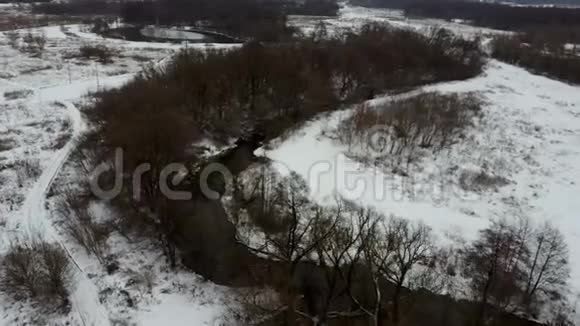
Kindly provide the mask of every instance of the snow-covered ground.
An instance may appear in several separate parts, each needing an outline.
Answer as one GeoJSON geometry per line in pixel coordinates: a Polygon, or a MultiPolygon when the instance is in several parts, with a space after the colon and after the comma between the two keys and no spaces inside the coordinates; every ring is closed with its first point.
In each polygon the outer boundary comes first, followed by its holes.
{"type": "MultiPolygon", "coordinates": [[[[322,204],[333,204],[337,194],[366,206],[373,207],[386,214],[423,221],[434,229],[442,242],[451,243],[461,240],[474,240],[479,230],[489,225],[491,220],[502,218],[513,219],[526,216],[538,223],[549,221],[563,232],[570,248],[571,262],[571,300],[574,305],[580,295],[580,248],[576,244],[580,242],[580,203],[577,198],[580,191],[580,88],[529,73],[523,69],[491,60],[482,76],[462,82],[454,82],[425,87],[423,91],[454,92],[476,92],[485,101],[483,116],[460,143],[441,153],[424,157],[413,169],[409,177],[404,177],[359,163],[347,157],[348,148],[327,136],[342,118],[352,113],[352,109],[338,112],[320,118],[308,124],[283,141],[273,143],[257,152],[274,160],[281,172],[295,171],[304,177],[310,185],[313,197],[322,204]],[[472,175],[482,171],[509,179],[509,185],[475,192],[464,192],[459,182],[462,175],[472,175]]],[[[380,98],[367,103],[372,106],[390,98],[380,98]]]]}
{"type": "MultiPolygon", "coordinates": [[[[131,243],[118,235],[111,238],[112,255],[116,255],[120,270],[113,275],[107,274],[95,260],[69,241],[58,226],[59,218],[52,197],[58,197],[59,187],[51,188],[54,182],[63,174],[63,168],[85,126],[78,108],[82,105],[88,92],[122,85],[128,81],[146,65],[157,64],[169,57],[182,46],[173,44],[106,40],[88,31],[87,27],[80,25],[40,27],[16,31],[23,36],[29,33],[46,36],[47,44],[41,56],[36,57],[10,46],[7,33],[0,33],[0,254],[5,252],[11,241],[41,234],[46,239],[60,244],[70,255],[75,270],[74,281],[75,286],[71,294],[72,312],[67,316],[41,314],[27,302],[18,302],[0,294],[0,326],[25,325],[62,325],[105,326],[123,323],[134,325],[159,325],[162,321],[177,325],[205,324],[218,325],[229,308],[234,306],[228,289],[214,285],[187,271],[168,271],[157,250],[142,243],[131,243]],[[106,44],[117,51],[112,64],[102,64],[74,56],[82,45],[106,44]],[[148,271],[147,277],[143,276],[143,271],[148,271]]],[[[227,46],[198,44],[189,47],[212,48],[227,46]]],[[[58,184],[67,184],[71,180],[58,180],[58,184]]]]}
{"type": "Polygon", "coordinates": [[[452,31],[467,38],[480,37],[497,34],[504,34],[508,32],[486,28],[476,27],[461,23],[457,21],[452,22],[436,19],[413,19],[405,17],[401,10],[369,8],[348,5],[343,3],[338,17],[289,16],[289,24],[308,34],[312,32],[320,21],[324,22],[327,26],[329,32],[339,32],[352,29],[356,30],[365,24],[373,22],[386,23],[398,28],[412,29],[422,33],[428,33],[435,28],[444,28],[452,31]]]}
{"type": "MultiPolygon", "coordinates": [[[[39,229],[54,241],[60,242],[71,254],[76,265],[76,288],[73,294],[73,313],[67,317],[43,316],[38,322],[30,305],[0,295],[0,326],[17,325],[27,323],[49,325],[61,324],[102,326],[125,322],[138,326],[169,324],[173,326],[235,324],[234,320],[223,320],[229,306],[235,306],[231,291],[206,281],[187,271],[168,271],[160,253],[146,243],[133,243],[118,235],[111,236],[109,247],[119,263],[119,271],[112,275],[107,274],[96,260],[67,240],[58,226],[59,218],[49,191],[53,183],[67,184],[70,170],[63,166],[83,128],[82,116],[78,112],[86,93],[100,88],[120,86],[129,80],[146,65],[163,61],[182,46],[174,44],[138,42],[104,39],[79,24],[18,31],[46,35],[48,41],[43,56],[36,58],[10,47],[6,33],[0,33],[0,254],[4,252],[11,240],[39,229]],[[83,44],[106,44],[118,51],[111,64],[105,65],[73,56],[83,44]]],[[[278,162],[277,166],[298,172],[311,182],[314,199],[329,204],[336,193],[387,213],[411,219],[420,219],[434,228],[442,242],[454,243],[459,239],[472,240],[493,218],[527,216],[536,221],[549,220],[564,232],[572,255],[572,298],[580,289],[580,248],[574,245],[580,240],[580,221],[576,217],[580,204],[575,198],[580,189],[580,88],[531,74],[522,69],[491,60],[484,75],[467,81],[428,86],[425,90],[445,92],[477,92],[486,103],[483,116],[462,142],[436,157],[426,157],[417,165],[411,178],[406,178],[364,166],[343,156],[348,149],[327,137],[339,119],[351,113],[348,109],[322,117],[306,125],[288,138],[271,144],[259,152],[278,162]],[[487,191],[464,193],[458,186],[458,177],[482,171],[502,176],[510,181],[508,185],[487,191]]],[[[353,7],[344,7],[339,18],[324,18],[331,30],[358,27],[368,21],[388,22],[395,26],[427,32],[433,27],[442,26],[469,37],[502,32],[435,20],[414,20],[403,18],[400,12],[353,7]]],[[[307,32],[312,30],[320,18],[293,17],[290,22],[307,32]]],[[[115,214],[104,207],[96,207],[97,212],[109,216],[115,214]]],[[[374,105],[389,99],[380,97],[368,104],[374,105]]],[[[211,48],[231,47],[217,44],[211,48]]]]}

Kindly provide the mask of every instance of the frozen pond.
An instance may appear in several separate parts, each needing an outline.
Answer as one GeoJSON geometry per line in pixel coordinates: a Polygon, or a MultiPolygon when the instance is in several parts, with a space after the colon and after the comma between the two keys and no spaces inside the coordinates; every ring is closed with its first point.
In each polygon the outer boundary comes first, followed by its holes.
{"type": "Polygon", "coordinates": [[[140,31],[142,35],[148,37],[158,39],[179,40],[198,41],[196,42],[202,41],[206,39],[206,35],[190,31],[180,30],[169,28],[157,27],[149,26],[141,29],[140,31]]]}

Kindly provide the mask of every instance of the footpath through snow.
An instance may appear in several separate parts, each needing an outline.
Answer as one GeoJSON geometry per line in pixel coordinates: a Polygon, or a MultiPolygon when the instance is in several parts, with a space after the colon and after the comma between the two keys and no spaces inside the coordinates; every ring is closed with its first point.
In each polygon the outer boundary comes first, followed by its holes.
{"type": "MultiPolygon", "coordinates": [[[[58,102],[66,106],[73,133],[71,138],[66,145],[55,153],[49,165],[43,172],[27,195],[21,210],[20,218],[16,220],[12,219],[8,222],[15,225],[9,225],[9,229],[18,230],[21,235],[25,235],[23,239],[34,239],[41,237],[51,242],[58,243],[68,253],[75,270],[73,281],[75,287],[71,295],[72,307],[80,325],[89,326],[110,326],[109,314],[99,301],[99,291],[86,274],[82,266],[77,262],[64,241],[60,237],[52,225],[46,205],[47,194],[54,180],[72,152],[76,148],[80,134],[85,130],[85,125],[79,110],[70,100],[77,99],[83,94],[96,90],[97,86],[94,82],[82,82],[66,85],[34,90],[36,94],[35,98],[45,103],[58,102]]],[[[132,75],[124,75],[102,79],[102,88],[120,86],[132,77],[132,75]]]]}
{"type": "MultiPolygon", "coordinates": [[[[110,326],[109,315],[104,307],[100,304],[98,295],[99,290],[87,276],[81,265],[74,258],[52,225],[49,211],[46,208],[46,196],[54,180],[76,146],[78,141],[78,137],[85,127],[81,114],[72,101],[78,100],[85,94],[99,90],[121,86],[134,77],[133,72],[121,75],[111,76],[103,76],[97,79],[91,78],[54,86],[32,87],[20,82],[0,78],[0,86],[30,91],[31,95],[22,104],[31,110],[40,107],[46,107],[58,102],[65,106],[72,131],[72,136],[66,144],[52,155],[47,166],[43,169],[42,173],[26,195],[17,218],[11,218],[7,220],[7,230],[13,230],[13,235],[4,234],[0,240],[5,244],[9,243],[13,237],[20,238],[33,238],[41,236],[49,240],[60,244],[68,253],[76,270],[74,282],[75,286],[71,297],[73,309],[77,316],[79,325],[90,326],[110,326]]],[[[41,28],[42,32],[52,40],[56,38],[67,38],[59,26],[41,28]]],[[[8,100],[2,95],[0,99],[0,104],[4,103],[8,104],[8,100]]],[[[10,318],[10,314],[0,317],[0,326],[4,318],[10,318]]],[[[157,63],[162,64],[163,59],[157,63]]]]}
{"type": "MultiPolygon", "coordinates": [[[[126,265],[121,266],[125,274],[108,277],[100,274],[102,268],[72,243],[64,241],[61,230],[52,226],[59,219],[49,208],[48,191],[77,145],[79,135],[86,128],[76,104],[86,93],[122,86],[134,77],[135,73],[142,70],[142,58],[149,59],[157,67],[163,66],[174,52],[183,47],[178,44],[141,43],[118,40],[113,41],[97,38],[81,31],[78,25],[64,27],[45,27],[34,30],[44,33],[49,40],[46,55],[34,60],[21,54],[8,58],[15,51],[0,42],[0,50],[5,50],[3,69],[7,70],[0,79],[0,106],[6,109],[0,115],[0,133],[5,134],[10,144],[15,143],[1,158],[9,163],[14,162],[18,168],[25,162],[38,162],[39,176],[29,175],[23,183],[18,181],[17,170],[8,170],[8,183],[0,195],[9,200],[0,207],[1,217],[6,216],[6,225],[0,224],[0,253],[7,249],[12,240],[41,236],[62,246],[70,256],[75,273],[71,295],[72,313],[67,316],[39,316],[25,303],[12,301],[0,295],[0,326],[10,326],[17,322],[31,322],[65,324],[88,326],[108,326],[115,320],[126,320],[139,325],[147,325],[170,318],[175,325],[190,325],[192,321],[202,324],[213,324],[222,317],[228,290],[203,281],[189,272],[172,273],[170,279],[161,266],[148,265],[151,270],[140,268],[156,254],[141,248],[115,247],[115,252],[123,255],[126,265]],[[74,51],[86,40],[112,43],[123,51],[125,57],[119,57],[112,65],[62,65],[57,53],[61,47],[74,51]],[[115,302],[118,298],[106,291],[123,289],[134,267],[137,272],[152,272],[158,279],[152,294],[136,299],[140,305],[129,310],[115,302]],[[23,97],[15,98],[4,96],[13,91],[23,92],[23,97]],[[132,59],[142,47],[145,56],[132,59]],[[191,289],[202,292],[193,295],[191,289]]],[[[234,44],[214,45],[198,44],[197,48],[230,48],[238,46],[234,44]]]]}

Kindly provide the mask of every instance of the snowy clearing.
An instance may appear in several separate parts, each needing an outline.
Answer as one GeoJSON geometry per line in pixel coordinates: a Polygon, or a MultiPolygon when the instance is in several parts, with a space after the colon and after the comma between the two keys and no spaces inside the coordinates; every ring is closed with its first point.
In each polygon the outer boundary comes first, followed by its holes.
{"type": "MultiPolygon", "coordinates": [[[[463,141],[434,157],[425,157],[414,167],[410,177],[403,177],[353,161],[344,155],[349,149],[326,136],[344,115],[352,114],[352,110],[337,112],[311,122],[285,140],[274,143],[256,152],[275,161],[281,172],[295,171],[304,177],[310,185],[313,197],[322,204],[332,204],[336,194],[364,205],[373,207],[386,214],[423,221],[434,229],[443,243],[475,239],[478,231],[488,225],[490,220],[504,217],[511,220],[524,215],[537,222],[549,221],[562,230],[570,246],[573,289],[570,294],[572,304],[577,303],[580,287],[580,247],[573,245],[580,241],[580,221],[577,216],[580,204],[575,198],[580,191],[580,171],[577,167],[580,163],[580,88],[529,73],[523,69],[491,60],[483,76],[462,82],[454,82],[425,87],[423,91],[456,92],[477,92],[485,102],[482,118],[463,141]],[[461,174],[488,171],[509,179],[509,184],[500,188],[477,192],[464,192],[459,185],[461,174]]],[[[380,98],[369,102],[371,106],[390,98],[380,98]]]]}
{"type": "Polygon", "coordinates": [[[405,17],[401,10],[369,8],[354,6],[343,4],[338,17],[295,16],[289,16],[289,24],[298,28],[306,34],[311,33],[315,28],[318,22],[322,21],[326,24],[329,31],[338,33],[347,29],[352,29],[356,30],[365,24],[372,22],[387,23],[395,27],[400,28],[411,29],[421,33],[428,33],[434,28],[444,28],[450,30],[459,35],[468,38],[498,34],[504,34],[508,32],[486,28],[476,27],[458,22],[452,22],[436,19],[412,19],[405,17]]]}

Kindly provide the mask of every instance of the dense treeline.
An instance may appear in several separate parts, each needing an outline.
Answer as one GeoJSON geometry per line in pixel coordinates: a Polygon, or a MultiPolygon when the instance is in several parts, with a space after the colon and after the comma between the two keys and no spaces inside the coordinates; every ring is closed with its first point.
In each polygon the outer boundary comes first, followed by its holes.
{"type": "Polygon", "coordinates": [[[536,7],[518,7],[500,4],[450,0],[352,0],[351,2],[362,5],[403,9],[408,16],[430,17],[444,19],[463,19],[477,25],[501,29],[517,30],[521,34],[496,38],[494,45],[493,57],[514,64],[520,65],[539,73],[544,73],[563,80],[576,83],[580,82],[580,61],[575,49],[580,42],[580,13],[580,9],[550,7],[546,8],[536,7]]]}
{"type": "Polygon", "coordinates": [[[121,16],[125,22],[134,24],[193,25],[209,28],[238,37],[258,39],[264,41],[281,41],[283,36],[290,36],[294,33],[286,24],[286,16],[281,5],[274,2],[262,2],[254,0],[243,0],[239,1],[223,0],[158,0],[154,1],[126,2],[121,9],[121,16]]]}
{"type": "Polygon", "coordinates": [[[24,3],[36,3],[45,2],[49,2],[52,0],[0,0],[0,3],[11,3],[15,4],[24,3]]]}
{"type": "Polygon", "coordinates": [[[278,19],[283,14],[279,4],[268,2],[261,3],[255,0],[243,0],[239,1],[225,0],[217,0],[213,1],[205,0],[150,0],[141,2],[131,2],[124,4],[122,11],[122,16],[126,21],[131,23],[135,22],[156,23],[167,25],[181,23],[192,23],[203,20],[218,21],[226,18],[233,19],[235,15],[244,20],[253,19],[278,19]]]}
{"type": "MultiPolygon", "coordinates": [[[[551,42],[549,38],[536,37],[537,34],[523,34],[521,35],[499,37],[494,40],[492,56],[498,59],[527,68],[537,73],[541,73],[555,78],[574,83],[580,83],[580,58],[573,47],[566,47],[563,43],[551,42]]],[[[553,38],[557,40],[557,35],[553,38]]]]}
{"type": "Polygon", "coordinates": [[[490,27],[498,29],[516,30],[536,26],[542,26],[556,24],[572,26],[578,25],[580,21],[580,9],[561,8],[517,7],[499,4],[461,1],[450,1],[443,5],[432,2],[427,2],[412,4],[405,8],[406,15],[415,16],[424,16],[445,19],[452,19],[457,18],[472,21],[475,25],[490,27]]]}
{"type": "Polygon", "coordinates": [[[351,0],[351,3],[360,5],[404,9],[407,16],[429,17],[449,20],[454,19],[463,19],[479,26],[509,30],[520,30],[533,27],[542,27],[554,25],[578,26],[580,22],[580,9],[549,7],[531,7],[513,6],[495,3],[489,3],[472,1],[450,0],[351,0]]]}
{"type": "Polygon", "coordinates": [[[97,94],[93,105],[87,114],[97,128],[90,147],[99,150],[94,155],[100,162],[107,161],[118,147],[124,150],[124,166],[133,169],[145,162],[152,165],[151,172],[143,175],[140,199],[134,204],[158,216],[156,227],[167,257],[175,263],[175,234],[179,229],[159,188],[159,173],[168,163],[181,162],[189,166],[196,163],[195,153],[188,150],[192,144],[203,139],[228,141],[233,138],[259,134],[267,138],[273,138],[319,113],[340,108],[341,104],[367,99],[375,94],[404,87],[410,87],[437,81],[468,78],[479,73],[482,65],[477,42],[466,41],[442,30],[436,31],[429,37],[414,32],[392,29],[378,25],[368,25],[358,34],[351,33],[331,39],[323,39],[324,29],[320,27],[316,36],[291,43],[272,45],[249,43],[238,49],[226,51],[185,51],[180,53],[162,70],[152,69],[123,87],[97,94]]]}
{"type": "Polygon", "coordinates": [[[123,15],[132,20],[155,22],[159,21],[164,24],[187,23],[203,20],[220,21],[226,18],[231,19],[235,16],[242,16],[239,18],[266,19],[275,19],[286,14],[319,15],[334,16],[338,14],[339,7],[335,0],[307,0],[302,2],[278,0],[149,0],[138,3],[127,3],[123,5],[123,15]]]}
{"type": "Polygon", "coordinates": [[[273,42],[282,41],[293,35],[294,31],[286,25],[286,18],[288,14],[336,16],[339,8],[335,0],[308,0],[301,3],[290,1],[256,0],[159,0],[133,1],[119,3],[105,0],[89,1],[81,0],[72,2],[46,3],[33,6],[33,13],[55,15],[93,15],[120,16],[127,23],[139,25],[148,24],[177,25],[188,25],[211,29],[237,37],[273,42]]]}
{"type": "MultiPolygon", "coordinates": [[[[545,309],[555,309],[559,302],[565,303],[564,293],[568,279],[568,249],[560,232],[549,224],[535,226],[525,218],[510,222],[502,220],[493,223],[471,244],[457,250],[437,249],[431,229],[425,225],[394,217],[387,217],[375,211],[338,199],[335,207],[321,207],[308,199],[309,188],[296,173],[285,177],[272,177],[271,171],[264,169],[237,188],[231,210],[237,231],[236,238],[250,250],[276,262],[275,266],[261,266],[254,275],[265,280],[278,292],[277,299],[265,300],[250,295],[247,301],[249,306],[257,306],[258,314],[276,321],[262,325],[302,325],[312,321],[314,325],[374,325],[535,325],[512,315],[551,318],[540,314],[545,309]],[[464,280],[471,290],[468,295],[471,302],[462,302],[453,297],[454,289],[464,280]]],[[[568,325],[565,316],[555,315],[549,324],[568,325]]]]}
{"type": "Polygon", "coordinates": [[[32,9],[34,13],[54,15],[94,15],[121,16],[127,23],[140,24],[186,25],[194,25],[211,28],[226,33],[240,37],[250,37],[262,40],[273,41],[279,41],[279,35],[291,35],[291,30],[286,27],[286,15],[291,14],[336,16],[339,8],[335,0],[308,0],[301,3],[292,1],[254,0],[155,0],[120,2],[101,0],[93,1],[81,0],[70,2],[47,3],[35,5],[32,9]],[[269,34],[266,38],[265,33],[269,34]]]}
{"type": "Polygon", "coordinates": [[[77,0],[79,1],[63,2],[53,2],[47,1],[46,3],[38,4],[32,6],[32,12],[37,14],[56,15],[81,16],[89,15],[90,16],[96,15],[115,16],[119,14],[121,6],[119,2],[115,2],[104,0],[97,0],[93,1],[89,0],[77,0]]]}
{"type": "Polygon", "coordinates": [[[117,90],[101,94],[98,98],[94,112],[101,115],[98,119],[106,121],[113,117],[127,113],[128,126],[133,124],[133,111],[155,106],[180,108],[194,121],[198,129],[212,134],[226,137],[237,137],[243,134],[247,128],[263,127],[266,136],[276,136],[284,129],[307,119],[320,112],[336,109],[343,103],[365,99],[387,90],[414,86],[437,81],[469,78],[479,73],[482,65],[477,43],[458,38],[443,30],[438,30],[428,37],[413,32],[391,29],[377,25],[368,25],[358,34],[349,34],[329,40],[310,39],[282,45],[264,45],[252,42],[238,50],[201,52],[197,51],[186,51],[179,54],[163,72],[154,71],[117,90]]]}
{"type": "Polygon", "coordinates": [[[547,6],[554,5],[578,7],[579,4],[577,0],[511,0],[513,1],[509,1],[509,3],[513,3],[521,5],[526,5],[547,6]]]}
{"type": "Polygon", "coordinates": [[[552,26],[533,27],[524,29],[521,35],[522,39],[525,43],[538,44],[554,48],[556,47],[561,48],[567,43],[580,44],[580,28],[576,28],[564,25],[550,25],[552,26]]]}
{"type": "MultiPolygon", "coordinates": [[[[350,0],[349,2],[354,5],[369,7],[385,8],[398,9],[404,9],[408,4],[413,3],[419,2],[422,0],[350,0]]],[[[439,1],[445,1],[441,0],[439,1]]],[[[438,1],[440,0],[435,0],[438,1]]]]}

